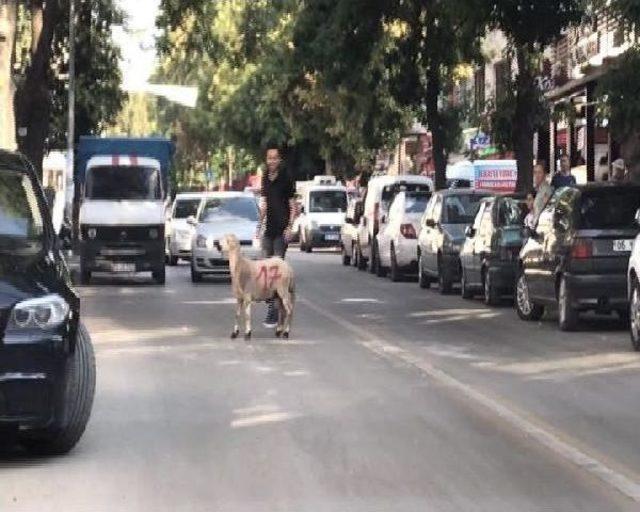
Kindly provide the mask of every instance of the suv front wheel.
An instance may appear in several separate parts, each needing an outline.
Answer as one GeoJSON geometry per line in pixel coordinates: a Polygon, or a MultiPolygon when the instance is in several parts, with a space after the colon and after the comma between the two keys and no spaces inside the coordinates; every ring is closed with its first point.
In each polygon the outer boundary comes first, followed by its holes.
{"type": "Polygon", "coordinates": [[[630,322],[630,334],[633,347],[635,351],[640,351],[640,286],[637,281],[634,280],[629,312],[630,322]]]}

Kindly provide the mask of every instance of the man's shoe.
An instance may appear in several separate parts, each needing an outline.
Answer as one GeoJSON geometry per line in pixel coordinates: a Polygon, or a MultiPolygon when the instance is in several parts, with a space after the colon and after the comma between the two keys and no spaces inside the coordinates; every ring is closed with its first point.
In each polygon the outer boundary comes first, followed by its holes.
{"type": "Polygon", "coordinates": [[[274,305],[271,301],[268,305],[267,315],[265,320],[262,325],[266,328],[275,328],[278,323],[278,313],[274,305]]]}

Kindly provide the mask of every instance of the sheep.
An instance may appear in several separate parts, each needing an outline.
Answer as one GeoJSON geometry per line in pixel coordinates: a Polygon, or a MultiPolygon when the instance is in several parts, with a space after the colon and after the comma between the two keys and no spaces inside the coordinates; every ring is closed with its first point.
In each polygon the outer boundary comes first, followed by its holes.
{"type": "Polygon", "coordinates": [[[275,299],[279,315],[275,336],[289,338],[295,300],[295,289],[294,274],[290,265],[280,258],[276,257],[255,261],[245,258],[241,253],[239,241],[235,235],[227,234],[220,241],[220,246],[223,252],[228,255],[232,284],[232,290],[237,302],[234,327],[231,335],[232,339],[238,338],[240,328],[240,321],[243,311],[245,318],[245,340],[251,339],[251,302],[275,299]]]}

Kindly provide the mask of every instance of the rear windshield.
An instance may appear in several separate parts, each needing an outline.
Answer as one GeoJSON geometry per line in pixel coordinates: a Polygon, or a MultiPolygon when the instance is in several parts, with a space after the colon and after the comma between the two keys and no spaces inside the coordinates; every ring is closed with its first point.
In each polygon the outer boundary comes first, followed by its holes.
{"type": "Polygon", "coordinates": [[[258,211],[256,202],[253,198],[247,197],[222,197],[220,198],[214,198],[207,200],[200,217],[200,222],[207,223],[241,219],[254,222],[258,222],[258,211]]]}
{"type": "Polygon", "coordinates": [[[635,228],[635,215],[640,206],[640,191],[635,187],[628,190],[619,189],[583,192],[580,203],[579,229],[616,229],[635,228]]]}
{"type": "Polygon", "coordinates": [[[422,214],[425,210],[428,202],[430,198],[430,194],[421,194],[417,195],[407,195],[405,202],[405,213],[417,213],[422,214]]]}
{"type": "Polygon", "coordinates": [[[480,203],[485,196],[466,194],[464,195],[455,195],[445,196],[444,205],[442,216],[442,224],[472,224],[479,208],[480,203]]]}
{"type": "Polygon", "coordinates": [[[526,202],[522,200],[510,199],[506,199],[500,203],[498,218],[499,226],[522,226],[527,213],[527,209],[526,202]]]}
{"type": "Polygon", "coordinates": [[[430,188],[427,184],[405,183],[395,183],[397,184],[388,185],[383,188],[381,200],[381,207],[387,212],[391,204],[397,195],[401,192],[430,192],[430,188]]]}
{"type": "Polygon", "coordinates": [[[182,199],[176,201],[174,215],[172,216],[176,219],[186,219],[191,216],[196,216],[198,208],[200,203],[200,199],[182,199]]]}

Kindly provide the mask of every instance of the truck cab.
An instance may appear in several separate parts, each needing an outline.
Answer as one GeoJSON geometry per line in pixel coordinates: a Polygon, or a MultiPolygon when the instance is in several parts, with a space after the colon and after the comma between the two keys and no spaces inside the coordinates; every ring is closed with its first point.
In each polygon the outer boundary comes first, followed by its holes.
{"type": "MultiPolygon", "coordinates": [[[[100,154],[100,141],[109,139],[93,139],[91,146],[95,153],[87,158],[81,170],[83,178],[80,218],[81,253],[80,263],[81,283],[89,283],[93,272],[131,273],[140,272],[151,272],[154,281],[159,284],[165,284],[165,205],[168,161],[155,151],[159,147],[157,141],[151,146],[142,138],[135,145],[143,156],[116,153],[100,154]]],[[[121,144],[123,150],[132,149],[132,144],[121,144]]],[[[109,149],[118,149],[119,144],[109,144],[109,149]]]]}

